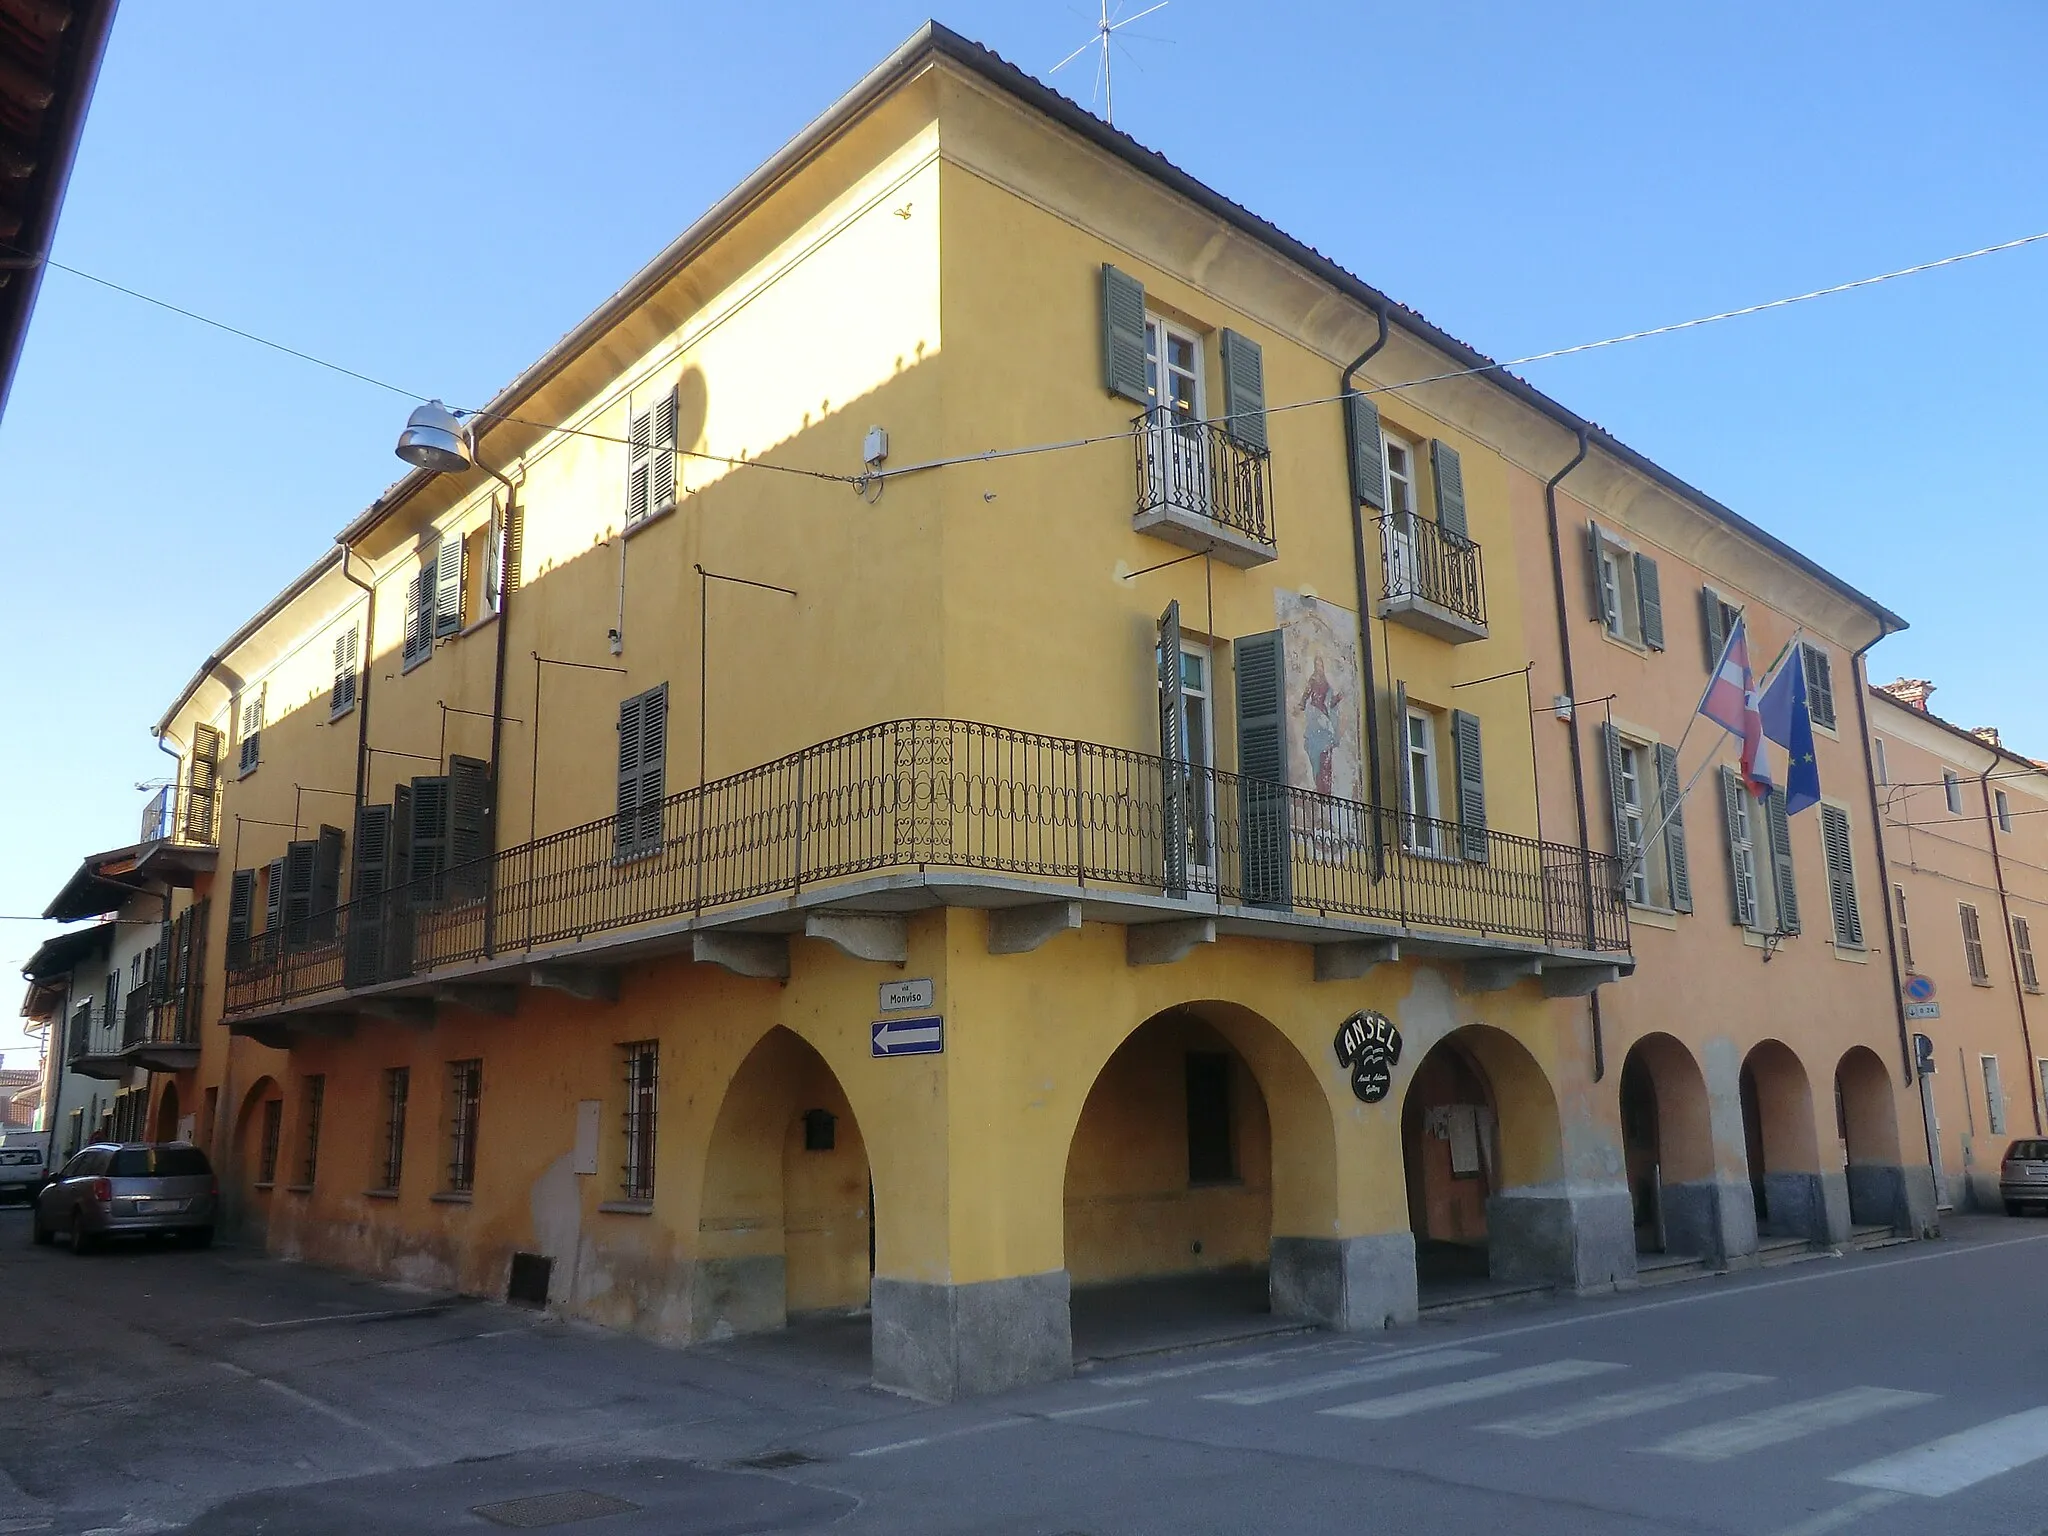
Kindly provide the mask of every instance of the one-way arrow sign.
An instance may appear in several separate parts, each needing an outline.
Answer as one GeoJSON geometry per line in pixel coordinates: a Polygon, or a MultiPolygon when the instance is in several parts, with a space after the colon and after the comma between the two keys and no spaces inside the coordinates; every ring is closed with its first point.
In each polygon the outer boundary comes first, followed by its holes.
{"type": "Polygon", "coordinates": [[[943,1020],[941,1016],[928,1016],[875,1021],[872,1026],[871,1053],[876,1058],[907,1055],[940,1053],[943,1049],[943,1020]]]}

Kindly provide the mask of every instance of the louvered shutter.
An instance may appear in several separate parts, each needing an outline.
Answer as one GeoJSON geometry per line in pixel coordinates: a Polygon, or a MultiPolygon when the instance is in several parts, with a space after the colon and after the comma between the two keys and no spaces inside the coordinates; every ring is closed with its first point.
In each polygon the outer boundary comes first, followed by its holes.
{"type": "Polygon", "coordinates": [[[1226,430],[1235,441],[1256,452],[1265,453],[1268,448],[1262,349],[1259,344],[1237,332],[1226,328],[1221,332],[1221,351],[1224,387],[1228,413],[1226,430]]]}
{"type": "Polygon", "coordinates": [[[678,402],[675,388],[671,387],[659,397],[653,408],[651,455],[649,469],[648,516],[671,508],[676,501],[677,467],[678,402]]]}
{"type": "Polygon", "coordinates": [[[406,583],[402,666],[408,668],[430,654],[432,648],[433,580],[431,567],[424,567],[406,583]]]}
{"type": "Polygon", "coordinates": [[[436,636],[457,634],[462,629],[466,541],[452,534],[443,539],[438,550],[436,562],[434,618],[434,632],[436,636]]]}
{"type": "Polygon", "coordinates": [[[1375,401],[1367,394],[1352,392],[1345,395],[1345,415],[1353,493],[1357,501],[1383,512],[1387,503],[1383,440],[1380,413],[1375,401]]]}
{"type": "Polygon", "coordinates": [[[1624,743],[1617,729],[1609,722],[1601,722],[1597,728],[1606,769],[1607,784],[1610,792],[1610,822],[1616,855],[1623,865],[1622,877],[1625,884],[1629,874],[1628,864],[1631,851],[1628,829],[1624,761],[1624,743]]]}
{"type": "Polygon", "coordinates": [[[255,890],[256,871],[252,869],[237,869],[232,872],[226,938],[226,964],[230,970],[243,969],[248,965],[255,890]]]}
{"type": "Polygon", "coordinates": [[[645,695],[634,695],[621,701],[617,726],[617,768],[614,841],[614,856],[620,860],[636,855],[639,822],[638,811],[642,738],[644,731],[645,695]]]}
{"type": "Polygon", "coordinates": [[[309,939],[316,942],[331,941],[335,936],[335,913],[340,897],[340,876],[345,840],[343,829],[323,824],[315,843],[311,913],[307,928],[309,939]]]}
{"type": "Polygon", "coordinates": [[[506,595],[517,591],[520,587],[523,553],[523,533],[524,511],[515,494],[508,493],[504,514],[504,550],[501,558],[500,587],[498,601],[501,606],[506,595]]]}
{"type": "Polygon", "coordinates": [[[393,807],[386,805],[363,805],[357,810],[350,882],[343,981],[350,986],[365,986],[381,979],[383,943],[391,877],[390,863],[393,838],[393,807]]]}
{"type": "Polygon", "coordinates": [[[1836,714],[1832,686],[1832,670],[1830,658],[1826,652],[1802,642],[1801,648],[1806,674],[1809,711],[1813,724],[1832,729],[1836,724],[1836,714]]]}
{"type": "Polygon", "coordinates": [[[1278,630],[1240,638],[1233,642],[1240,792],[1242,900],[1249,906],[1291,907],[1292,903],[1291,831],[1286,776],[1284,651],[1278,630]]]}
{"type": "Polygon", "coordinates": [[[416,776],[411,782],[411,826],[409,844],[411,867],[411,905],[416,908],[439,905],[446,897],[446,873],[450,852],[452,796],[448,775],[416,776]]]}
{"type": "Polygon", "coordinates": [[[1661,835],[1666,865],[1670,903],[1676,912],[1687,913],[1694,911],[1680,785],[1678,753],[1668,744],[1657,744],[1654,754],[1657,768],[1659,813],[1663,829],[1661,835]]]}
{"type": "Polygon", "coordinates": [[[1835,806],[1823,804],[1820,808],[1821,826],[1829,886],[1830,902],[1836,942],[1845,947],[1862,948],[1864,941],[1855,888],[1849,822],[1846,814],[1835,806]]]}
{"type": "Polygon", "coordinates": [[[210,913],[210,897],[198,902],[183,915],[186,926],[177,954],[174,997],[178,1035],[181,1040],[194,1041],[201,1015],[200,1004],[203,984],[205,939],[210,913]]]}
{"type": "Polygon", "coordinates": [[[1393,751],[1393,773],[1396,785],[1396,797],[1400,820],[1400,846],[1413,851],[1417,841],[1414,819],[1415,813],[1408,735],[1408,708],[1404,681],[1397,681],[1389,701],[1391,728],[1388,735],[1393,751]]]}
{"type": "Polygon", "coordinates": [[[1183,751],[1186,715],[1181,663],[1182,639],[1178,602],[1173,600],[1157,620],[1155,646],[1161,794],[1162,886],[1167,896],[1184,897],[1188,889],[1190,770],[1183,751]]]}
{"type": "Polygon", "coordinates": [[[1461,710],[1452,710],[1451,728],[1461,856],[1467,861],[1485,863],[1488,859],[1488,840],[1480,722],[1477,716],[1461,710]]]}
{"type": "Polygon", "coordinates": [[[330,695],[330,715],[337,715],[352,707],[356,701],[358,688],[357,669],[360,635],[359,626],[352,626],[336,638],[333,657],[333,680],[330,695]]]}
{"type": "Polygon", "coordinates": [[[283,924],[285,905],[286,871],[287,859],[279,858],[270,862],[266,871],[266,929],[259,942],[259,957],[267,963],[274,963],[281,954],[285,932],[283,924]]]}
{"type": "Polygon", "coordinates": [[[1101,269],[1104,381],[1109,392],[1147,407],[1153,403],[1148,389],[1145,337],[1145,294],[1142,282],[1105,263],[1101,269]]]}
{"type": "Polygon", "coordinates": [[[653,420],[651,411],[631,415],[629,430],[627,492],[625,518],[629,527],[643,520],[650,511],[653,435],[653,420]]]}
{"type": "Polygon", "coordinates": [[[188,785],[180,839],[188,843],[206,845],[214,842],[214,808],[217,794],[218,768],[222,744],[221,732],[209,725],[195,723],[188,772],[188,785]]]}
{"type": "Polygon", "coordinates": [[[1769,794],[1764,801],[1764,818],[1769,830],[1769,847],[1778,912],[1778,932],[1797,935],[1801,930],[1800,911],[1796,888],[1788,820],[1784,807],[1784,791],[1780,789],[1769,794]]]}
{"type": "Polygon", "coordinates": [[[1633,558],[1638,601],[1640,630],[1643,643],[1651,649],[1661,651],[1666,647],[1660,584],[1657,561],[1638,552],[1633,558]]]}
{"type": "MultiPolygon", "coordinates": [[[[1733,922],[1742,927],[1754,927],[1757,919],[1752,892],[1742,877],[1740,822],[1741,810],[1740,797],[1746,792],[1734,770],[1724,765],[1718,771],[1721,788],[1728,852],[1733,922]]],[[[1752,827],[1751,840],[1751,858],[1753,867],[1757,861],[1752,827]]]]}
{"type": "MultiPolygon", "coordinates": [[[[290,843],[283,861],[283,893],[281,914],[284,926],[283,948],[292,949],[304,946],[308,938],[308,922],[313,910],[318,845],[314,840],[298,840],[290,843]]],[[[279,912],[277,898],[273,894],[272,911],[279,912]]]]}
{"type": "Polygon", "coordinates": [[[646,692],[642,716],[641,762],[637,798],[638,825],[634,845],[642,853],[658,852],[664,844],[666,729],[668,714],[668,691],[666,683],[646,692]]]}
{"type": "Polygon", "coordinates": [[[1588,524],[1585,546],[1587,571],[1592,615],[1610,631],[1619,631],[1619,614],[1610,604],[1606,585],[1602,579],[1602,550],[1607,538],[1597,520],[1588,524]]]}
{"type": "Polygon", "coordinates": [[[1723,602],[1720,596],[1713,588],[1702,586],[1699,594],[1705,655],[1703,660],[1710,676],[1717,668],[1728,637],[1723,602]]]}
{"type": "Polygon", "coordinates": [[[480,900],[490,887],[491,871],[487,860],[491,851],[490,840],[491,778],[490,765],[480,760],[453,754],[448,763],[450,788],[449,895],[455,901],[480,900]]]}
{"type": "Polygon", "coordinates": [[[1463,540],[1468,538],[1467,519],[1460,456],[1454,448],[1439,440],[1431,440],[1432,477],[1437,522],[1441,530],[1463,540]]]}

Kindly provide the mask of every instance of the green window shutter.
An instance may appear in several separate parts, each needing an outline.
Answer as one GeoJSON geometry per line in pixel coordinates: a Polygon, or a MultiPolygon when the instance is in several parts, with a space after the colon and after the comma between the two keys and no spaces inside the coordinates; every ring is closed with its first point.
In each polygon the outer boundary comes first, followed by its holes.
{"type": "Polygon", "coordinates": [[[1108,392],[1146,406],[1152,405],[1147,377],[1145,335],[1145,292],[1141,282],[1105,263],[1101,269],[1104,381],[1108,392]]]}
{"type": "Polygon", "coordinates": [[[1183,748],[1186,720],[1182,670],[1182,634],[1177,600],[1169,603],[1157,621],[1155,651],[1161,775],[1162,890],[1169,896],[1186,896],[1188,888],[1190,770],[1183,748]]]}
{"type": "Polygon", "coordinates": [[[1638,552],[1633,558],[1639,606],[1640,631],[1644,644],[1651,649],[1662,651],[1665,647],[1665,636],[1661,598],[1661,589],[1657,561],[1638,552]]]}
{"type": "Polygon", "coordinates": [[[630,858],[658,850],[664,842],[663,815],[666,746],[667,684],[621,700],[618,727],[618,769],[613,852],[617,858],[630,858]]]}
{"type": "Polygon", "coordinates": [[[1710,676],[1718,666],[1727,638],[1724,604],[1719,594],[1712,587],[1702,586],[1699,595],[1704,645],[1704,663],[1710,676]]]}
{"type": "Polygon", "coordinates": [[[1823,804],[1820,808],[1822,833],[1829,885],[1831,909],[1836,942],[1845,947],[1862,948],[1864,940],[1855,888],[1849,822],[1846,813],[1834,806],[1823,804]]]}
{"type": "Polygon", "coordinates": [[[286,858],[279,858],[270,862],[266,870],[266,956],[274,959],[278,952],[278,942],[283,923],[286,885],[286,858]]]}
{"type": "Polygon", "coordinates": [[[229,969],[244,969],[248,963],[253,914],[256,873],[255,869],[245,868],[232,871],[226,935],[226,962],[229,969]]]}
{"type": "Polygon", "coordinates": [[[412,907],[438,906],[445,898],[451,836],[452,795],[450,779],[447,775],[417,776],[411,781],[411,828],[409,841],[412,907]]]}
{"type": "Polygon", "coordinates": [[[1610,821],[1616,855],[1623,863],[1622,875],[1625,882],[1628,871],[1626,867],[1631,852],[1627,827],[1624,775],[1624,745],[1620,734],[1610,722],[1601,722],[1598,727],[1610,795],[1610,821]]]}
{"type": "Polygon", "coordinates": [[[298,840],[289,843],[284,861],[283,898],[282,916],[285,928],[285,947],[302,948],[308,940],[308,921],[312,915],[315,889],[315,870],[318,848],[315,840],[298,840]]]}
{"type": "Polygon", "coordinates": [[[223,742],[222,733],[210,725],[198,724],[194,726],[188,774],[188,787],[182,827],[182,841],[195,844],[210,844],[214,841],[213,814],[218,778],[218,768],[223,742]]]}
{"type": "Polygon", "coordinates": [[[1806,674],[1809,710],[1813,724],[1832,729],[1836,724],[1836,713],[1832,685],[1831,659],[1825,651],[1802,642],[1801,651],[1806,674]]]}
{"type": "Polygon", "coordinates": [[[422,661],[431,653],[433,641],[434,587],[434,565],[428,562],[406,583],[402,667],[408,668],[422,661]]]}
{"type": "Polygon", "coordinates": [[[1259,344],[1227,327],[1221,334],[1221,353],[1228,418],[1226,429],[1231,437],[1246,448],[1263,454],[1268,448],[1262,349],[1259,344]]]}
{"type": "Polygon", "coordinates": [[[344,984],[351,986],[368,985],[383,978],[382,958],[389,903],[384,900],[393,883],[391,864],[394,838],[394,808],[389,805],[362,805],[356,813],[344,960],[344,984]]]}
{"type": "Polygon", "coordinates": [[[1387,508],[1383,439],[1380,413],[1374,400],[1368,395],[1354,391],[1345,395],[1345,416],[1353,493],[1357,501],[1382,512],[1387,508]]]}
{"type": "Polygon", "coordinates": [[[343,829],[323,824],[315,841],[313,881],[308,937],[315,942],[331,941],[335,936],[335,911],[339,903],[341,870],[345,840],[343,829]]]}
{"type": "Polygon", "coordinates": [[[491,875],[486,859],[491,851],[489,829],[491,802],[491,765],[470,757],[452,754],[448,762],[450,787],[450,833],[449,860],[451,897],[458,901],[480,900],[489,887],[491,875]]]}
{"type": "Polygon", "coordinates": [[[1464,539],[1469,537],[1460,457],[1455,449],[1440,440],[1431,440],[1432,475],[1437,523],[1443,531],[1464,539]]]}
{"type": "Polygon", "coordinates": [[[645,695],[635,695],[621,700],[617,725],[617,761],[614,827],[614,857],[622,860],[637,853],[638,797],[645,695]]]}
{"type": "MultiPolygon", "coordinates": [[[[1742,879],[1739,849],[1740,797],[1746,792],[1733,769],[1724,765],[1717,770],[1721,787],[1725,827],[1728,843],[1732,920],[1740,927],[1754,927],[1757,919],[1752,892],[1742,879]]],[[[1755,847],[1755,827],[1751,827],[1751,851],[1752,867],[1758,862],[1755,847]]]]}
{"type": "Polygon", "coordinates": [[[1587,572],[1592,616],[1611,632],[1619,629],[1619,614],[1609,605],[1607,589],[1602,579],[1601,553],[1605,539],[1604,532],[1596,520],[1588,523],[1585,545],[1587,572]]]}
{"type": "Polygon", "coordinates": [[[1461,710],[1452,710],[1451,728],[1461,855],[1466,861],[1484,863],[1488,861],[1488,844],[1481,729],[1479,718],[1461,710]]]}
{"type": "Polygon", "coordinates": [[[1397,681],[1387,703],[1391,713],[1391,729],[1387,735],[1394,754],[1392,765],[1396,787],[1396,801],[1400,819],[1400,840],[1403,847],[1413,849],[1416,840],[1413,819],[1416,814],[1409,760],[1408,711],[1405,681],[1397,681]]]}
{"type": "Polygon", "coordinates": [[[1674,747],[1659,743],[1655,749],[1658,784],[1659,815],[1663,825],[1662,837],[1671,905],[1677,912],[1690,913],[1694,909],[1683,815],[1678,755],[1674,747]]]}
{"type": "Polygon", "coordinates": [[[463,584],[465,561],[465,540],[452,534],[441,540],[436,559],[433,632],[436,636],[457,634],[462,628],[463,584]]]}
{"type": "Polygon", "coordinates": [[[677,491],[678,403],[676,389],[672,386],[658,398],[652,410],[651,456],[649,464],[648,515],[667,510],[675,504],[677,491]]]}
{"type": "Polygon", "coordinates": [[[652,505],[653,413],[647,410],[630,416],[625,521],[629,527],[643,520],[650,512],[652,505]]]}
{"type": "Polygon", "coordinates": [[[1801,925],[1788,820],[1784,807],[1784,791],[1779,789],[1773,791],[1764,801],[1764,817],[1769,830],[1769,849],[1778,909],[1778,931],[1787,935],[1801,932],[1801,925]]]}
{"type": "Polygon", "coordinates": [[[1286,778],[1284,653],[1280,631],[1241,637],[1232,643],[1235,678],[1240,799],[1241,897],[1247,905],[1278,907],[1292,906],[1291,830],[1286,778]]]}
{"type": "Polygon", "coordinates": [[[333,679],[330,694],[330,715],[339,715],[356,703],[358,689],[358,665],[360,645],[360,625],[354,625],[336,638],[333,650],[333,679]]]}

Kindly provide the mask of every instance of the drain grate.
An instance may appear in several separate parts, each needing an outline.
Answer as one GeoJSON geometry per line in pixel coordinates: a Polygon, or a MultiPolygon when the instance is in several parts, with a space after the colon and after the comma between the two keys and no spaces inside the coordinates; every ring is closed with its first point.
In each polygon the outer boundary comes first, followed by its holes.
{"type": "Polygon", "coordinates": [[[500,1526],[519,1529],[539,1529],[573,1524],[615,1514],[639,1510],[641,1506],[619,1498],[586,1490],[573,1490],[531,1496],[475,1506],[471,1512],[500,1526]]]}
{"type": "Polygon", "coordinates": [[[729,1465],[761,1470],[780,1470],[819,1463],[823,1458],[800,1450],[786,1449],[769,1452],[759,1455],[734,1461],[729,1465]]]}

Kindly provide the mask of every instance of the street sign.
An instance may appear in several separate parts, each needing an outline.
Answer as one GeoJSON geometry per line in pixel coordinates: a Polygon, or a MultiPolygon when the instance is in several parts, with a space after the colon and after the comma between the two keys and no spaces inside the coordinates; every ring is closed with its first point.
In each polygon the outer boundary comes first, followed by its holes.
{"type": "Polygon", "coordinates": [[[931,978],[917,978],[881,983],[878,989],[878,1009],[883,1013],[930,1009],[934,1002],[934,988],[931,978]]]}
{"type": "Polygon", "coordinates": [[[871,1055],[876,1058],[939,1053],[943,1051],[943,1020],[940,1015],[874,1021],[871,1033],[871,1055]]]}
{"type": "Polygon", "coordinates": [[[1931,1002],[1936,994],[1936,986],[1932,979],[1923,975],[1915,975],[1908,979],[1904,987],[1905,995],[1914,1002],[1921,1003],[1931,1002]]]}
{"type": "Polygon", "coordinates": [[[1936,1072],[1933,1042],[1929,1036],[1916,1032],[1912,1037],[1917,1074],[1923,1077],[1931,1075],[1936,1072]]]}
{"type": "Polygon", "coordinates": [[[1906,1017],[1910,1020],[1938,1019],[1941,1015],[1939,1003],[1907,1003],[1905,1010],[1906,1017]]]}

